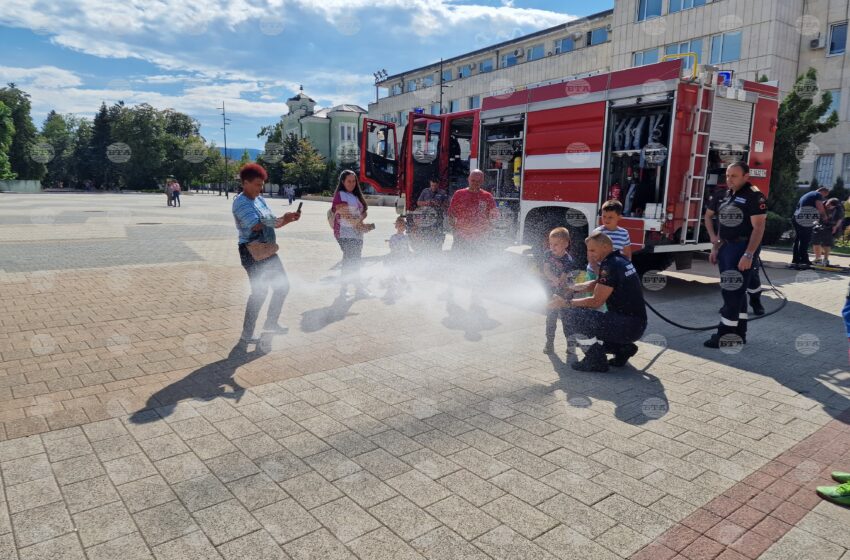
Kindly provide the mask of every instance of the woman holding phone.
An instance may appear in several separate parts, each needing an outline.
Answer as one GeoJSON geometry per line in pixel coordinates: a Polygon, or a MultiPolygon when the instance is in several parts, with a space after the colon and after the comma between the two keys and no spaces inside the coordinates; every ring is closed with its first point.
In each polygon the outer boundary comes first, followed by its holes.
{"type": "Polygon", "coordinates": [[[356,291],[356,297],[370,297],[371,293],[364,286],[360,277],[360,267],[363,244],[363,234],[374,229],[374,225],[362,223],[367,215],[368,206],[360,188],[355,172],[345,169],[340,175],[333,199],[331,209],[333,216],[333,227],[334,235],[343,253],[342,264],[340,296],[347,296],[348,284],[354,284],[356,291]]]}
{"type": "Polygon", "coordinates": [[[275,230],[300,219],[300,211],[286,213],[280,218],[274,216],[261,194],[268,175],[263,167],[253,162],[242,167],[239,173],[243,192],[236,196],[232,204],[232,211],[238,232],[238,247],[241,264],[248,274],[251,290],[246,307],[240,340],[245,344],[258,343],[260,339],[253,336],[259,313],[270,289],[272,293],[263,330],[280,333],[288,330],[277,323],[289,287],[289,281],[277,251],[275,230]]]}

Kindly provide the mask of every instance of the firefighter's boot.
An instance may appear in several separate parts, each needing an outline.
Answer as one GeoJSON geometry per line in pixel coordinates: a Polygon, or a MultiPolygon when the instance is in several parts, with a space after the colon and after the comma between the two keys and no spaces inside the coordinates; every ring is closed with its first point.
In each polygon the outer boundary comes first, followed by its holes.
{"type": "Polygon", "coordinates": [[[760,292],[756,293],[749,293],[749,300],[750,306],[753,310],[753,314],[757,316],[761,316],[765,314],[765,310],[761,302],[761,293],[760,292]]]}
{"type": "Polygon", "coordinates": [[[629,359],[637,353],[638,349],[637,345],[630,343],[620,345],[613,351],[614,357],[608,360],[609,365],[617,367],[624,367],[627,363],[629,359]]]}
{"type": "Polygon", "coordinates": [[[735,332],[740,338],[740,342],[745,345],[747,341],[746,339],[747,335],[748,323],[748,319],[739,319],[737,328],[735,332]]]}
{"type": "Polygon", "coordinates": [[[704,342],[704,346],[710,348],[729,348],[734,346],[743,344],[745,342],[739,333],[739,326],[729,326],[720,324],[716,333],[712,334],[710,338],[704,342]]]}
{"type": "Polygon", "coordinates": [[[606,356],[601,343],[595,343],[584,347],[585,351],[585,357],[581,360],[571,364],[572,369],[579,371],[592,372],[607,372],[609,368],[606,356]]]}

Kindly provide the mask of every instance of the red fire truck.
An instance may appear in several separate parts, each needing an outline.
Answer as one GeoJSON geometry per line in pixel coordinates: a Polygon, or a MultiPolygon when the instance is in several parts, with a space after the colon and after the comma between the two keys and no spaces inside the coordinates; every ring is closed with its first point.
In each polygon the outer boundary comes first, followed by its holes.
{"type": "MultiPolygon", "coordinates": [[[[576,78],[493,94],[483,99],[480,109],[441,115],[410,112],[399,147],[396,124],[366,118],[360,141],[360,180],[380,192],[401,195],[405,210],[417,214],[416,202],[431,177],[437,177],[450,194],[464,186],[469,170],[479,168],[487,175],[485,186],[496,198],[501,215],[496,233],[515,243],[541,248],[548,230],[559,225],[570,229],[574,239],[583,239],[591,227],[599,223],[599,209],[606,200],[619,199],[625,208],[621,226],[629,230],[636,265],[642,270],[690,267],[694,252],[711,248],[701,222],[706,198],[725,182],[724,168],[733,161],[747,161],[751,167],[751,182],[768,195],[779,100],[778,87],[736,79],[707,65],[688,72],[684,58],[631,69],[576,78]]],[[[584,250],[583,242],[572,244],[577,253],[584,250]]]]}

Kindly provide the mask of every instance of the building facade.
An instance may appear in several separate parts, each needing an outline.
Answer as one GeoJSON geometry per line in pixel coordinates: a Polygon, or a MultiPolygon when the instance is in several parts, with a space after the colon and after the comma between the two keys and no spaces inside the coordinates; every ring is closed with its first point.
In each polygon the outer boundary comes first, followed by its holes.
{"type": "Polygon", "coordinates": [[[289,112],[281,118],[284,135],[294,134],[299,138],[307,139],[326,160],[335,162],[339,167],[351,166],[357,162],[358,153],[358,132],[361,128],[363,119],[366,115],[366,110],[359,106],[346,104],[323,109],[315,110],[315,101],[302,92],[287,100],[289,112]]]}
{"type": "MultiPolygon", "coordinates": [[[[406,113],[419,107],[426,113],[449,113],[478,107],[481,98],[504,91],[599,72],[613,71],[658,62],[664,57],[694,52],[697,64],[711,64],[733,72],[733,78],[751,80],[766,79],[777,84],[784,96],[793,89],[796,77],[811,67],[817,69],[819,90],[807,92],[815,97],[828,90],[833,94],[833,109],[838,112],[840,125],[828,133],[817,135],[802,161],[801,180],[807,182],[816,176],[820,184],[832,185],[839,176],[850,182],[850,123],[848,119],[850,72],[846,55],[847,27],[850,16],[850,0],[616,0],[615,8],[433,64],[383,78],[375,84],[382,96],[369,106],[369,116],[406,126],[406,113]]],[[[686,66],[694,64],[688,55],[686,66]]]]}

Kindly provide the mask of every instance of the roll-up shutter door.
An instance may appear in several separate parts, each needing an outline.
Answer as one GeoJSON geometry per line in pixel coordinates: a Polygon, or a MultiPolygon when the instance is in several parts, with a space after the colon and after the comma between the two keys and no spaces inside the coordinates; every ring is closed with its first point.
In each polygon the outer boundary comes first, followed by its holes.
{"type": "Polygon", "coordinates": [[[713,142],[743,145],[749,145],[753,111],[754,105],[749,102],[732,99],[717,97],[715,101],[710,134],[710,140],[713,142]]]}

